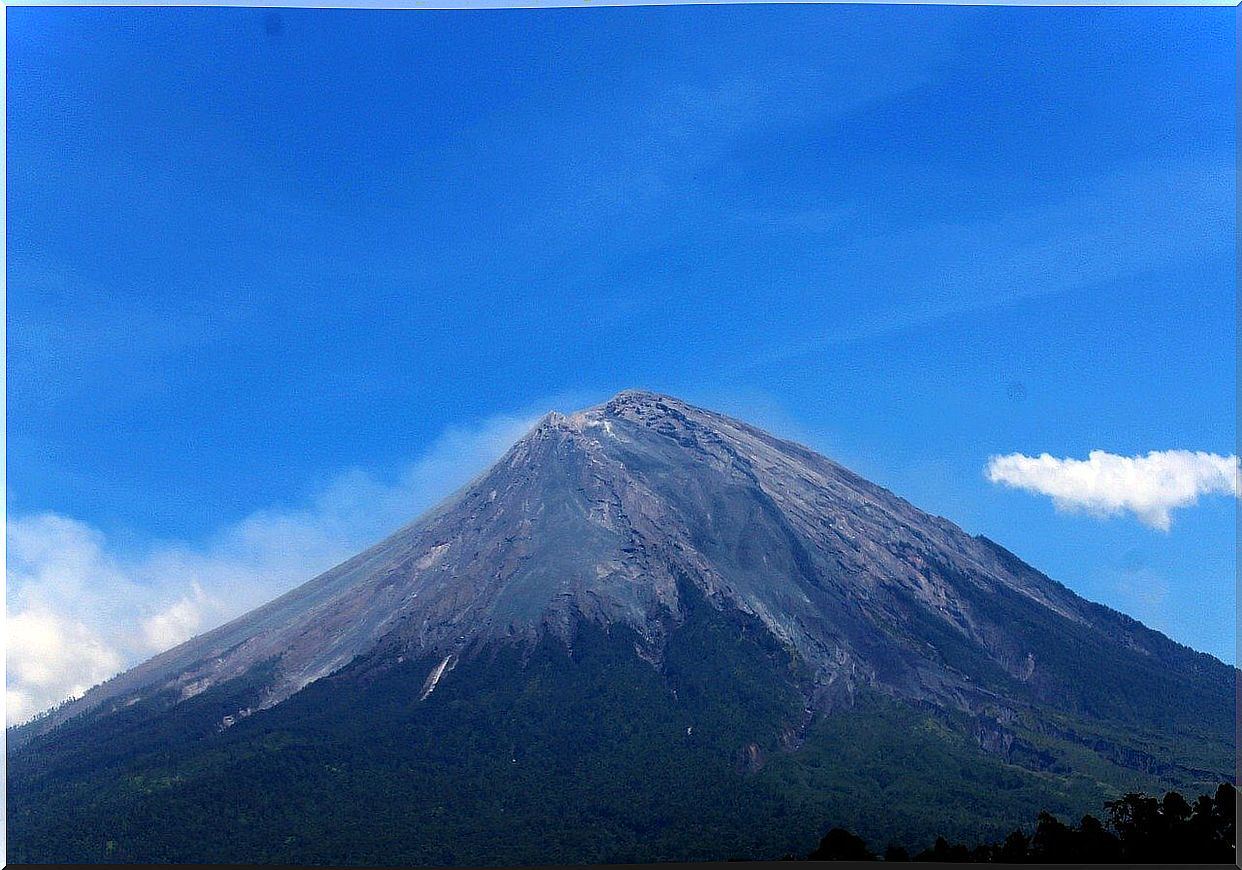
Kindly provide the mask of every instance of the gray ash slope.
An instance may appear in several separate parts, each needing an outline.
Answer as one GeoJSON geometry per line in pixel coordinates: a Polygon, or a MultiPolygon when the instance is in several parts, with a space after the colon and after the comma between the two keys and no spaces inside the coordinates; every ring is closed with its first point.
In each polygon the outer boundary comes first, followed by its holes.
{"type": "Polygon", "coordinates": [[[138,666],[40,720],[8,732],[8,856],[19,863],[104,862],[455,865],[621,863],[805,855],[829,826],[844,825],[872,841],[922,849],[937,835],[966,841],[997,840],[1044,808],[1074,820],[1124,791],[1176,788],[1195,796],[1234,776],[1235,670],[1074,594],[986,539],[971,536],[801,446],[666,396],[626,391],[603,405],[570,415],[550,414],[487,472],[428,514],[367,551],[262,607],[138,666]]]}
{"type": "Polygon", "coordinates": [[[498,642],[531,646],[549,636],[571,647],[583,626],[624,626],[636,633],[635,653],[659,670],[664,645],[683,620],[687,588],[718,609],[751,616],[800,663],[800,688],[813,715],[850,707],[859,690],[970,717],[981,744],[1004,752],[1019,721],[1141,769],[1183,772],[1190,780],[1232,778],[1232,768],[1204,760],[1224,755],[1162,757],[1159,748],[1186,739],[1216,745],[1233,733],[1235,669],[1178,644],[1117,612],[1084,600],[985,538],[972,536],[799,445],[778,439],[746,424],[652,392],[626,391],[603,405],[568,415],[550,413],[494,466],[439,507],[374,547],[253,612],[164,653],[95,688],[51,716],[9,733],[14,746],[88,711],[97,717],[157,694],[180,701],[241,677],[263,681],[253,710],[276,706],[308,685],[357,661],[423,659],[437,663],[426,689],[476,651],[498,642]],[[1092,721],[1125,722],[1128,734],[1089,727],[1092,721]]]}

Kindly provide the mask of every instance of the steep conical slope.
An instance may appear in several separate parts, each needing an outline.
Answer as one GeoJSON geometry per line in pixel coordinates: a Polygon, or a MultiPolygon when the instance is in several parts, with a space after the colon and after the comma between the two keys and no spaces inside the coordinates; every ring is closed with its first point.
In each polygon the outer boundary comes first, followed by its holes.
{"type": "MultiPolygon", "coordinates": [[[[634,805],[663,819],[691,784],[696,805],[738,836],[729,848],[747,852],[761,847],[722,796],[744,789],[773,813],[826,800],[815,788],[800,798],[798,766],[815,760],[832,728],[864,744],[875,728],[908,729],[911,721],[934,722],[946,763],[970,762],[1009,780],[1021,806],[1082,800],[1137,783],[1207,783],[1231,776],[1234,670],[1071,593],[995,545],[926,513],[807,449],[665,396],[627,391],[601,406],[571,415],[550,414],[487,472],[440,507],[373,548],[258,610],[134,668],[48,718],[11,734],[11,743],[33,742],[11,761],[22,789],[52,801],[88,769],[172,777],[160,799],[214,788],[204,758],[253,756],[284,770],[291,756],[260,749],[278,733],[317,758],[358,757],[358,728],[447,799],[463,801],[464,782],[491,789],[523,772],[506,820],[473,807],[472,834],[451,823],[458,839],[507,833],[514,848],[500,855],[447,843],[458,861],[553,860],[534,852],[549,790],[574,795],[581,831],[600,831],[628,800],[597,781],[599,764],[622,780],[652,782],[651,764],[678,769],[682,786],[657,788],[634,805]],[[515,767],[519,748],[542,759],[543,777],[515,767]],[[403,739],[435,734],[425,753],[411,759],[403,739]],[[563,732],[570,729],[631,747],[621,753],[563,732]],[[484,719],[526,709],[500,726],[484,719]]],[[[106,789],[92,847],[111,823],[127,831],[129,857],[178,857],[184,853],[156,850],[145,830],[188,822],[195,815],[106,789]]],[[[722,855],[674,824],[656,851],[632,821],[629,847],[561,843],[558,859],[722,855]]],[[[378,795],[362,789],[348,824],[322,836],[324,852],[274,852],[307,860],[402,860],[399,854],[367,847],[343,848],[378,795]]],[[[252,811],[305,839],[305,808],[279,788],[252,811]]],[[[881,790],[859,772],[876,761],[862,754],[833,781],[856,807],[881,790]]],[[[14,833],[37,840],[52,828],[18,791],[14,833]]],[[[974,825],[996,824],[1017,806],[1001,798],[968,814],[974,825]]],[[[296,784],[304,796],[331,784],[317,774],[296,784]]],[[[809,820],[779,822],[767,820],[792,838],[809,820]]],[[[395,811],[405,826],[427,837],[427,827],[395,811]]],[[[434,852],[415,850],[409,860],[435,861],[434,852]]]]}

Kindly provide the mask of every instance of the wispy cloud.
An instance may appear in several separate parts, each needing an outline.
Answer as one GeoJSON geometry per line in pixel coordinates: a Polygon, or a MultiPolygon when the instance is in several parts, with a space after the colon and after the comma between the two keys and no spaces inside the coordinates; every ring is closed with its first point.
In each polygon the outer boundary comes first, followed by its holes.
{"type": "Polygon", "coordinates": [[[1143,523],[1155,529],[1166,530],[1171,526],[1171,511],[1195,504],[1201,495],[1239,495],[1239,457],[1181,450],[1153,451],[1144,456],[1122,456],[1097,450],[1089,453],[1087,460],[1054,457],[1046,453],[1034,458],[1020,453],[991,457],[985,472],[991,482],[1050,496],[1059,510],[1080,511],[1103,517],[1132,513],[1143,523]]]}
{"type": "Polygon", "coordinates": [[[799,264],[773,283],[784,292],[823,286],[823,299],[836,300],[836,288],[860,275],[885,290],[863,303],[841,306],[834,301],[814,322],[824,323],[821,334],[793,341],[786,340],[741,356],[724,371],[735,374],[823,352],[827,348],[879,338],[919,326],[1001,308],[1021,301],[1088,291],[1120,279],[1182,267],[1229,251],[1234,234],[1234,170],[1215,155],[1198,155],[1174,169],[1143,163],[1126,165],[1082,183],[1059,200],[966,222],[929,222],[876,235],[845,234],[841,228],[867,213],[858,203],[838,202],[748,214],[748,221],[760,216],[773,227],[814,232],[814,222],[820,219],[825,245],[819,264],[799,264]],[[1168,227],[1168,232],[1152,233],[1151,227],[1168,227]]]}
{"type": "Polygon", "coordinates": [[[200,543],[159,542],[134,555],[118,552],[100,531],[79,520],[51,513],[12,517],[7,520],[7,721],[15,724],[160,651],[233,618],[342,561],[407,522],[482,471],[536,422],[538,412],[495,416],[475,426],[446,430],[422,457],[388,480],[357,468],[339,475],[302,508],[261,510],[200,543]]]}

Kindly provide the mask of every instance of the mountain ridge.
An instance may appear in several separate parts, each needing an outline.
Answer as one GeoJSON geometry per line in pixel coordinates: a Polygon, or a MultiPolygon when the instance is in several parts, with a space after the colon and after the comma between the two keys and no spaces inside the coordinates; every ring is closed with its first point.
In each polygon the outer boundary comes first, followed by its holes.
{"type": "Polygon", "coordinates": [[[431,510],[370,548],[263,606],[139,665],[43,719],[9,731],[11,836],[24,860],[203,860],[220,820],[197,809],[205,799],[226,807],[229,859],[324,863],[536,863],[772,856],[799,849],[816,812],[871,837],[1000,836],[1041,809],[1082,813],[1127,790],[1211,788],[1234,777],[1237,670],[1070,591],[984,536],[973,536],[805,447],[732,419],[653,392],[629,391],[573,414],[548,413],[487,470],[431,510]],[[192,848],[167,842],[159,832],[183,826],[202,832],[192,848]],[[579,827],[549,830],[550,805],[579,827]],[[510,815],[495,815],[483,797],[502,793],[510,815]],[[322,814],[339,821],[328,834],[316,826],[322,814]],[[352,803],[338,803],[344,775],[352,803]]]}
{"type": "MultiPolygon", "coordinates": [[[[806,623],[823,616],[808,605],[826,570],[854,596],[874,597],[876,584],[862,582],[882,572],[905,580],[900,592],[991,649],[1003,670],[1024,681],[1037,666],[1032,652],[1008,652],[996,634],[973,624],[927,557],[953,557],[959,579],[986,592],[1003,585],[1072,622],[1091,626],[1093,615],[1126,634],[1125,642],[1150,656],[1158,634],[1123,615],[1084,600],[984,537],[973,537],[945,518],[925,514],[906,501],[805,447],[659,393],[627,389],[602,404],[570,414],[550,411],[491,467],[429,511],[374,546],[259,608],[153,658],[91,690],[31,731],[42,731],[109,700],[131,701],[136,691],[175,680],[184,699],[280,651],[285,676],[262,703],[268,707],[343,666],[393,631],[422,648],[453,654],[461,643],[489,633],[493,617],[509,618],[506,636],[534,628],[567,633],[575,617],[626,621],[657,646],[663,629],[657,616],[678,611],[674,569],[694,578],[710,597],[757,615],[781,642],[792,644],[832,682],[832,674],[862,665],[867,680],[877,680],[874,662],[859,662],[828,633],[808,630],[806,623]],[[650,433],[672,444],[748,491],[759,519],[744,534],[767,533],[763,546],[744,539],[731,577],[720,577],[683,520],[697,508],[669,510],[670,495],[624,466],[670,460],[648,444],[635,444],[635,435],[650,433]],[[597,582],[581,578],[584,559],[565,566],[580,582],[576,593],[565,583],[523,597],[521,587],[563,554],[542,552],[543,562],[520,572],[518,563],[531,563],[529,528],[542,517],[530,513],[531,494],[521,474],[542,464],[544,476],[566,470],[542,496],[562,507],[567,493],[591,494],[567,520],[580,548],[593,541],[597,582]],[[477,538],[473,562],[452,561],[453,580],[435,576],[456,539],[436,532],[465,508],[474,522],[515,522],[500,539],[477,538]],[[777,600],[753,578],[752,549],[764,564],[778,552],[785,558],[780,570],[796,580],[777,600]],[[477,556],[489,546],[495,553],[484,565],[492,584],[462,594],[459,575],[480,573],[477,556]],[[433,621],[417,600],[421,594],[446,600],[430,630],[409,630],[410,615],[433,621]],[[832,490],[833,502],[791,498],[789,489],[808,482],[832,490]],[[804,541],[815,534],[830,540],[834,565],[809,553],[804,541]],[[517,490],[524,502],[488,512],[499,486],[517,490]],[[864,565],[858,526],[869,526],[864,565]],[[362,577],[368,596],[350,594],[362,577]],[[877,548],[876,526],[888,537],[877,548]]],[[[956,692],[973,690],[962,681],[950,679],[956,692]]]]}

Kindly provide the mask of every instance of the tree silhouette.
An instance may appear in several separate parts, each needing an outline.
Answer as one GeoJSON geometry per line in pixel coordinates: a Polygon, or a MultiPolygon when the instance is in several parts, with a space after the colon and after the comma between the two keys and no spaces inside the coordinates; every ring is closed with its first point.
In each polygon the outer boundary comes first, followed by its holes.
{"type": "Polygon", "coordinates": [[[1015,830],[1008,835],[1003,843],[994,854],[994,860],[998,862],[1011,863],[1019,863],[1027,861],[1029,857],[1030,839],[1020,830],[1015,830]]]}
{"type": "MultiPolygon", "coordinates": [[[[1223,782],[1212,795],[1201,795],[1192,806],[1180,793],[1171,790],[1161,799],[1133,792],[1105,804],[1107,824],[1091,814],[1084,815],[1076,828],[1065,824],[1046,811],[1038,815],[1032,837],[1019,830],[1012,831],[1000,844],[980,844],[972,850],[938,836],[933,845],[914,856],[915,861],[1023,863],[1027,861],[1101,863],[1236,863],[1236,787],[1223,782]]],[[[809,857],[818,860],[875,860],[862,839],[842,828],[833,828],[809,857]]],[[[886,861],[911,860],[905,848],[891,844],[883,856],[886,861]]]]}
{"type": "Polygon", "coordinates": [[[961,844],[950,845],[944,837],[937,837],[932,849],[922,851],[913,860],[920,861],[953,862],[966,862],[971,860],[971,852],[967,847],[961,844]]]}
{"type": "Polygon", "coordinates": [[[864,840],[856,835],[842,828],[833,828],[822,839],[819,848],[810,854],[810,860],[847,860],[851,861],[870,860],[875,860],[876,856],[868,850],[864,840]]]}
{"type": "Polygon", "coordinates": [[[1031,841],[1031,851],[1036,859],[1053,860],[1060,856],[1073,854],[1076,846],[1076,832],[1045,811],[1038,814],[1035,832],[1031,841]]]}
{"type": "Polygon", "coordinates": [[[1103,823],[1094,816],[1088,814],[1083,816],[1077,831],[1076,851],[1083,861],[1094,863],[1114,863],[1121,860],[1121,844],[1117,837],[1104,827],[1103,823]]]}

